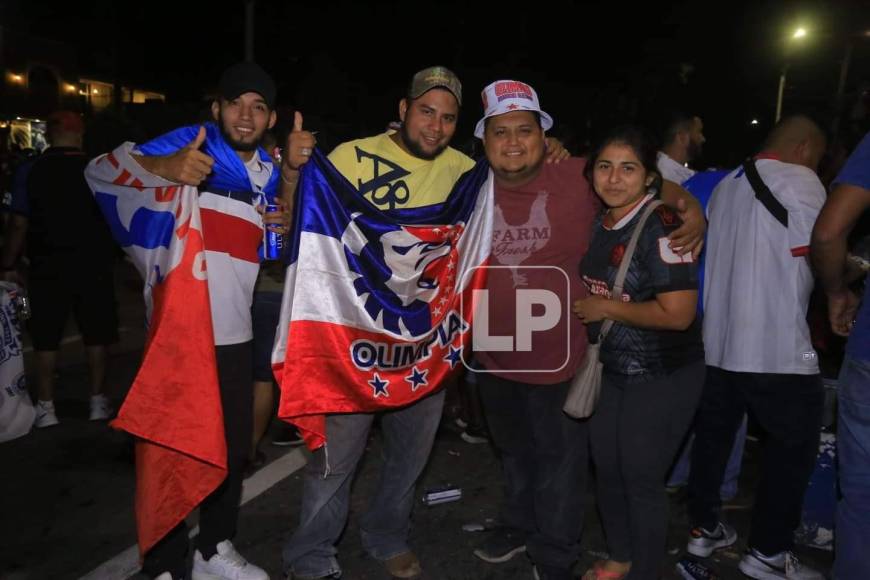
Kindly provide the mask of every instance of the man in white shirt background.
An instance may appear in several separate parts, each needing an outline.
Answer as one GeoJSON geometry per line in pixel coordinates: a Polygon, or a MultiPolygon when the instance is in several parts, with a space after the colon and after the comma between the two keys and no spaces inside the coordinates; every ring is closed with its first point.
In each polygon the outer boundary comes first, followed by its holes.
{"type": "Polygon", "coordinates": [[[661,149],[657,156],[657,166],[664,179],[681,184],[697,173],[688,167],[688,163],[700,157],[703,145],[706,140],[703,134],[703,123],[700,117],[687,114],[681,111],[671,111],[664,118],[661,149]]]}
{"type": "Polygon", "coordinates": [[[695,556],[708,557],[714,550],[732,545],[738,539],[733,528],[721,520],[720,485],[736,432],[747,409],[751,410],[767,437],[746,552],[738,566],[743,573],[755,579],[821,580],[824,576],[798,561],[791,551],[794,531],[799,523],[804,492],[815,463],[823,403],[823,392],[817,357],[811,343],[806,314],[814,282],[808,259],[811,230],[825,199],[825,189],[815,173],[826,146],[825,136],[815,123],[802,115],[785,119],[770,133],[761,152],[725,177],[714,190],[707,209],[709,224],[706,251],[703,331],[708,373],[695,425],[695,438],[689,482],[688,514],[693,526],[687,548],[695,556]]]}

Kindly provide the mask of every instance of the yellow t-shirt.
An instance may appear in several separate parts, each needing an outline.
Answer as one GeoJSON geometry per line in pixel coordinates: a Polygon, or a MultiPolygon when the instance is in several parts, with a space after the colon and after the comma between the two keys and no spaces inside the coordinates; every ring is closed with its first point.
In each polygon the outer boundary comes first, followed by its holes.
{"type": "Polygon", "coordinates": [[[381,210],[412,208],[436,204],[444,201],[460,176],[474,166],[474,162],[461,152],[449,147],[433,160],[420,159],[405,152],[390,138],[391,132],[340,144],[329,155],[329,159],[358,191],[381,210]]]}

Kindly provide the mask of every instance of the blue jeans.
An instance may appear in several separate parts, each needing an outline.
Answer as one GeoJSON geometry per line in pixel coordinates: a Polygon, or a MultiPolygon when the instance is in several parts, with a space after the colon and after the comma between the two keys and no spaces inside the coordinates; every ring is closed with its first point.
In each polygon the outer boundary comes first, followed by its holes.
{"type": "Polygon", "coordinates": [[[834,567],[834,579],[839,580],[861,580],[870,578],[870,559],[866,553],[870,544],[870,361],[857,359],[846,355],[839,375],[837,450],[839,465],[839,482],[841,497],[837,507],[836,556],[834,567]]]}
{"type": "MultiPolygon", "coordinates": [[[[364,452],[375,413],[328,415],[326,422],[327,444],[316,451],[305,468],[301,512],[299,526],[283,548],[284,568],[300,577],[322,577],[340,572],[335,545],[347,522],[352,480],[364,452]]],[[[444,394],[443,390],[407,407],[383,413],[381,421],[384,463],[376,493],[367,511],[359,521],[363,548],[375,559],[385,560],[410,550],[407,542],[416,483],[429,457],[442,413],[444,394]]]]}
{"type": "MultiPolygon", "coordinates": [[[[720,496],[723,501],[729,501],[737,495],[739,477],[741,470],[747,431],[747,415],[744,415],[743,421],[737,433],[729,456],[724,478],[720,488],[720,496]]],[[[678,460],[671,470],[667,484],[668,487],[687,486],[691,467],[691,455],[694,438],[694,431],[684,443],[678,460]]]]}

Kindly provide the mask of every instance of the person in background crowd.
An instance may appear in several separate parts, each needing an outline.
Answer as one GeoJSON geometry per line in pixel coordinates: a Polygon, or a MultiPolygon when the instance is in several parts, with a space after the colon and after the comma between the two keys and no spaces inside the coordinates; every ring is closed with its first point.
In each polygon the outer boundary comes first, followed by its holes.
{"type": "Polygon", "coordinates": [[[668,116],[663,126],[663,131],[661,137],[661,149],[657,154],[657,169],[661,176],[665,179],[681,185],[696,173],[688,167],[688,163],[700,156],[705,139],[703,132],[703,123],[700,117],[692,116],[680,111],[672,111],[668,116]]]}
{"type": "Polygon", "coordinates": [[[814,228],[810,255],[821,283],[827,295],[830,324],[836,334],[849,337],[839,379],[837,445],[840,498],[837,510],[834,580],[857,580],[870,577],[870,559],[866,550],[870,543],[870,284],[866,284],[862,302],[848,287],[849,281],[867,275],[856,267],[854,261],[847,259],[847,238],[870,206],[870,133],[864,137],[832,184],[833,190],[825,202],[814,228]]]}
{"type": "Polygon", "coordinates": [[[708,206],[709,229],[706,259],[703,332],[708,372],[695,425],[695,439],[689,483],[689,516],[692,527],[686,549],[695,556],[708,557],[714,550],[732,545],[738,539],[735,530],[721,519],[719,490],[736,432],[748,408],[767,434],[761,480],[757,492],[747,550],[739,564],[741,572],[756,579],[820,580],[822,575],[799,561],[792,552],[793,534],[799,523],[804,493],[817,456],[824,395],[816,354],[812,347],[806,316],[813,280],[808,258],[811,230],[825,199],[825,190],[815,173],[826,146],[826,137],[815,123],[802,115],[785,118],[771,131],[760,154],[729,174],[716,188],[708,206]]]}
{"type": "Polygon", "coordinates": [[[84,178],[84,170],[88,162],[82,147],[85,128],[80,115],[70,111],[57,111],[47,119],[47,133],[51,145],[42,155],[33,158],[20,167],[15,177],[10,207],[12,214],[2,253],[2,269],[5,280],[24,284],[23,278],[19,275],[20,257],[26,253],[28,260],[27,285],[32,314],[28,326],[36,355],[37,400],[35,427],[44,428],[59,424],[54,403],[56,367],[59,346],[70,312],[74,315],[87,352],[91,391],[89,419],[95,421],[108,419],[114,412],[105,393],[108,359],[108,346],[118,341],[118,322],[114,283],[114,263],[118,249],[84,178]]]}

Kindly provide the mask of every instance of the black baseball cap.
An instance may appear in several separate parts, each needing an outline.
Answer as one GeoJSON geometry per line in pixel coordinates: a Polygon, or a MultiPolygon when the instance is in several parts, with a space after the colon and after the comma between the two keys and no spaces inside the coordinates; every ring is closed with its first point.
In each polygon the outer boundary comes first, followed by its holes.
{"type": "Polygon", "coordinates": [[[270,109],[275,109],[276,89],[275,82],[267,72],[254,62],[241,62],[227,68],[222,74],[219,83],[219,95],[225,99],[232,100],[247,92],[254,92],[260,94],[270,109]]]}

